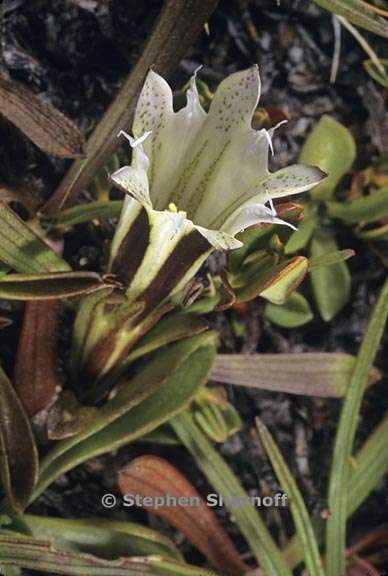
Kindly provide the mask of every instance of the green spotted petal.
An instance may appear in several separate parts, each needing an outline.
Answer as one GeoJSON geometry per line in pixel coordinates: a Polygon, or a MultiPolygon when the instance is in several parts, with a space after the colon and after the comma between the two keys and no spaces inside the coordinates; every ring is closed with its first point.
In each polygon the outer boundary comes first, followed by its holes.
{"type": "Polygon", "coordinates": [[[322,181],[328,175],[319,168],[314,166],[300,165],[299,164],[286,167],[270,175],[261,185],[257,190],[258,194],[262,194],[264,200],[272,199],[301,193],[311,189],[322,181]]]}
{"type": "Polygon", "coordinates": [[[133,131],[136,138],[141,137],[145,132],[150,131],[150,136],[144,141],[144,151],[149,159],[148,177],[152,201],[155,208],[163,210],[172,201],[171,194],[179,179],[181,171],[203,125],[206,115],[200,104],[194,78],[188,91],[186,106],[175,114],[173,109],[172,92],[166,81],[160,76],[151,70],[147,77],[136,108],[133,131]]]}

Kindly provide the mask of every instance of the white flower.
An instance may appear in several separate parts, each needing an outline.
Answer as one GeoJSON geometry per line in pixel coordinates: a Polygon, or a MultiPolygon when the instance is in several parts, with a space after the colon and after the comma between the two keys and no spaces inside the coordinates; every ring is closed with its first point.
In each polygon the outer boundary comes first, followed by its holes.
{"type": "MultiPolygon", "coordinates": [[[[268,171],[268,156],[271,145],[271,131],[253,129],[251,123],[260,95],[260,81],[257,65],[231,75],[220,83],[207,114],[201,106],[193,76],[187,95],[186,107],[174,113],[172,92],[166,81],[153,71],[149,72],[137,104],[133,126],[133,138],[128,136],[132,149],[132,163],[113,173],[111,179],[127,196],[120,221],[112,245],[111,255],[112,269],[124,239],[142,210],[146,211],[151,230],[147,249],[137,271],[136,292],[141,293],[147,286],[147,271],[158,269],[184,237],[196,230],[209,244],[209,249],[234,249],[242,245],[235,237],[237,233],[254,224],[267,223],[286,224],[277,217],[272,203],[273,199],[303,192],[318,184],[325,175],[318,167],[293,165],[273,173],[268,171]]],[[[199,260],[187,272],[193,275],[198,267],[199,260]]]]}

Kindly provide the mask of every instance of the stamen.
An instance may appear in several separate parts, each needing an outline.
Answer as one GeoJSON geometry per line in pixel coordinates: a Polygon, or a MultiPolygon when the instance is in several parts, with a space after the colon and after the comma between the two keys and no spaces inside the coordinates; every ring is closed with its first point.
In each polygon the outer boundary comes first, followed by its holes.
{"type": "Polygon", "coordinates": [[[172,203],[169,203],[168,207],[169,211],[174,213],[178,213],[178,209],[175,203],[171,202],[172,203]]]}

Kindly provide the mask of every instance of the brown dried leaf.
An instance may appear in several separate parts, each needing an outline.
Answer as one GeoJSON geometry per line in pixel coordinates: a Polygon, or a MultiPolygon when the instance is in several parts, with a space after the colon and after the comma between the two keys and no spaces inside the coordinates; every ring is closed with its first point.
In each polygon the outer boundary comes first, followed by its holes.
{"type": "MultiPolygon", "coordinates": [[[[211,374],[211,379],[218,382],[267,390],[311,396],[340,398],[345,395],[354,368],[355,358],[351,355],[340,353],[294,353],[292,354],[218,354],[211,374]]],[[[371,368],[367,385],[371,386],[381,378],[381,374],[377,368],[371,368]]]]}
{"type": "Polygon", "coordinates": [[[61,385],[57,372],[57,358],[58,352],[57,348],[59,301],[31,301],[26,303],[21,333],[18,344],[15,367],[14,386],[28,415],[32,416],[48,406],[61,385]]]}
{"type": "Polygon", "coordinates": [[[223,575],[242,574],[249,569],[241,559],[233,543],[222,527],[213,511],[206,504],[197,491],[179,471],[164,459],[154,456],[143,456],[136,459],[120,471],[118,481],[120,490],[124,494],[130,493],[146,497],[152,497],[169,495],[177,499],[181,498],[188,502],[191,497],[196,499],[192,501],[200,505],[192,505],[147,507],[148,510],[163,518],[184,534],[209,560],[223,575]]]}
{"type": "Polygon", "coordinates": [[[51,104],[42,102],[34,93],[20,83],[0,77],[0,112],[42,150],[50,155],[62,158],[79,158],[83,156],[84,139],[77,127],[51,104]]]}

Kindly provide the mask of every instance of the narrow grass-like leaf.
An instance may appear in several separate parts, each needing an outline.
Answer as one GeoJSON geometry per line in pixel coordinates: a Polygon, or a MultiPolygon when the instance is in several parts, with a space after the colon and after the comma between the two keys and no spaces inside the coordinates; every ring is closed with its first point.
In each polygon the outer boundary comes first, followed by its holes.
{"type": "Polygon", "coordinates": [[[354,439],[356,431],[362,399],[369,371],[377,352],[384,329],[388,313],[388,279],[380,294],[368,324],[367,330],[359,351],[350,384],[344,401],[335,441],[330,478],[328,502],[331,515],[327,522],[326,542],[327,572],[328,576],[345,576],[346,568],[346,528],[348,489],[348,482],[351,471],[351,459],[354,439]]]}
{"type": "Polygon", "coordinates": [[[152,502],[162,495],[168,495],[176,499],[178,506],[172,506],[168,504],[158,503],[153,506],[147,506],[147,510],[163,518],[187,537],[190,542],[200,550],[216,569],[226,576],[243,574],[248,570],[248,566],[242,561],[233,543],[221,525],[213,510],[209,508],[198,492],[179,470],[163,459],[157,456],[147,455],[135,459],[119,471],[118,482],[122,494],[135,494],[144,498],[150,497],[152,502]]]}
{"type": "MultiPolygon", "coordinates": [[[[344,261],[325,267],[316,267],[311,270],[310,275],[315,299],[321,316],[327,322],[333,319],[336,315],[346,304],[350,298],[351,282],[350,274],[346,263],[344,261]]],[[[314,259],[320,258],[329,253],[338,251],[338,246],[334,238],[322,233],[316,233],[313,238],[311,244],[311,258],[314,259]]]]}
{"type": "MultiPolygon", "coordinates": [[[[344,397],[353,371],[355,360],[353,356],[341,353],[302,353],[300,354],[218,354],[211,375],[211,379],[223,383],[246,386],[267,390],[320,397],[344,397]]],[[[368,386],[374,383],[381,377],[379,371],[373,368],[369,372],[368,386]]]]}
{"type": "Polygon", "coordinates": [[[270,433],[262,421],[256,417],[256,422],[261,441],[267,454],[278,479],[281,487],[288,497],[290,502],[290,508],[291,512],[299,539],[302,544],[304,559],[308,572],[309,576],[324,576],[324,571],[321,559],[317,540],[305,503],[296,483],[282,455],[270,433]]]}
{"type": "Polygon", "coordinates": [[[0,565],[20,567],[47,573],[51,575],[58,574],[69,576],[210,576],[217,576],[214,572],[157,556],[124,558],[113,560],[102,559],[91,555],[58,550],[52,546],[50,542],[20,535],[8,535],[0,535],[0,565]]]}
{"type": "MultiPolygon", "coordinates": [[[[240,497],[245,500],[248,496],[239,481],[226,463],[195,423],[190,413],[186,411],[173,419],[171,423],[179,438],[193,456],[198,466],[219,494],[226,497],[240,497]]],[[[292,576],[291,572],[284,561],[277,546],[272,537],[254,506],[233,506],[230,511],[233,515],[234,520],[247,541],[260,566],[264,576],[292,576]]]]}
{"type": "Polygon", "coordinates": [[[4,204],[0,202],[0,260],[11,268],[18,272],[29,274],[51,272],[59,272],[70,271],[70,267],[65,261],[58,257],[52,249],[18,216],[9,208],[4,204]]]}
{"type": "Polygon", "coordinates": [[[340,219],[349,224],[365,223],[369,223],[377,221],[381,221],[388,217],[388,187],[384,187],[373,192],[367,196],[362,197],[350,202],[337,202],[331,201],[326,204],[329,216],[340,219]]]}
{"type": "Polygon", "coordinates": [[[117,201],[106,201],[93,202],[86,204],[78,205],[58,213],[51,218],[44,219],[43,222],[49,227],[64,228],[91,221],[96,220],[119,217],[122,209],[123,202],[119,200],[117,201]]]}
{"type": "Polygon", "coordinates": [[[0,112],[15,125],[42,150],[48,154],[61,158],[78,158],[83,156],[83,147],[84,143],[83,136],[75,125],[52,105],[41,100],[25,86],[13,80],[4,79],[3,75],[0,79],[0,112]]]}
{"type": "Polygon", "coordinates": [[[173,544],[168,538],[149,528],[130,522],[111,521],[103,518],[83,519],[67,519],[30,515],[25,514],[21,519],[24,525],[31,531],[31,535],[37,538],[49,540],[55,548],[92,554],[107,559],[112,559],[131,555],[142,556],[157,554],[167,558],[181,559],[180,555],[173,544]]]}
{"type": "MultiPolygon", "coordinates": [[[[352,472],[349,477],[347,487],[348,493],[346,514],[348,518],[360,507],[369,495],[376,487],[388,470],[388,416],[375,429],[363,445],[356,455],[353,462],[352,472]]],[[[293,569],[303,560],[303,547],[298,537],[294,536],[287,545],[283,552],[283,555],[289,567],[293,569]]],[[[325,533],[323,527],[322,522],[314,522],[319,543],[323,543],[325,533]]]]}
{"type": "MultiPolygon", "coordinates": [[[[355,456],[352,471],[348,483],[347,517],[353,514],[369,495],[388,471],[388,418],[385,418],[381,423],[372,433],[355,456]]],[[[302,561],[303,555],[303,550],[299,539],[295,535],[287,545],[283,552],[284,557],[290,567],[294,568],[302,561]]],[[[315,523],[319,542],[323,544],[324,538],[324,532],[322,523],[315,523]]]]}
{"type": "Polygon", "coordinates": [[[121,386],[116,396],[104,404],[92,425],[82,433],[59,443],[51,450],[41,464],[41,474],[34,494],[35,498],[58,476],[92,457],[120,447],[155,429],[181,411],[189,404],[199,388],[207,379],[215,354],[215,335],[209,332],[171,345],[168,349],[156,354],[134,378],[121,386]]]}
{"type": "Polygon", "coordinates": [[[79,271],[81,272],[66,272],[31,274],[9,274],[0,279],[0,298],[11,300],[38,301],[41,300],[54,300],[68,298],[91,293],[103,289],[106,285],[103,280],[97,273],[79,271]]]}
{"type": "Polygon", "coordinates": [[[381,73],[383,72],[377,68],[376,64],[373,60],[369,59],[365,60],[363,63],[365,69],[371,77],[379,83],[385,88],[388,88],[388,59],[380,58],[379,57],[379,61],[385,71],[385,74],[381,73]]]}
{"type": "Polygon", "coordinates": [[[344,17],[354,24],[372,32],[385,38],[388,38],[388,26],[387,21],[377,15],[373,10],[374,6],[368,6],[368,2],[365,0],[314,0],[315,3],[333,13],[344,17]]]}
{"type": "Polygon", "coordinates": [[[23,510],[28,502],[37,479],[38,471],[38,455],[30,425],[21,403],[6,375],[0,367],[0,477],[10,506],[17,511],[23,510]]]}

